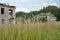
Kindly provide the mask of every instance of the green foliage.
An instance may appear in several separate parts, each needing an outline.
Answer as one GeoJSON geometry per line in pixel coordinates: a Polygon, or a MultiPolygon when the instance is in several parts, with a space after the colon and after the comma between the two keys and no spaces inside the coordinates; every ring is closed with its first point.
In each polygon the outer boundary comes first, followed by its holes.
{"type": "Polygon", "coordinates": [[[39,21],[43,22],[47,22],[47,18],[43,16],[41,16],[40,18],[39,16],[39,21]]]}
{"type": "Polygon", "coordinates": [[[52,12],[50,13],[55,16],[57,19],[57,21],[60,21],[60,8],[56,6],[52,6],[50,5],[46,7],[42,7],[44,8],[37,11],[32,11],[28,13],[22,12],[18,12],[16,13],[16,17],[21,17],[25,18],[26,15],[26,19],[31,18],[32,18],[37,15],[43,13],[45,14],[46,13],[52,12]]]}
{"type": "Polygon", "coordinates": [[[59,8],[56,6],[47,6],[49,7],[45,7],[39,11],[43,12],[41,13],[47,13],[51,12],[52,15],[56,15],[55,16],[57,19],[57,21],[60,21],[60,8],[59,8]]]}
{"type": "Polygon", "coordinates": [[[23,17],[27,14],[24,12],[17,12],[16,15],[16,17],[23,17]]]}

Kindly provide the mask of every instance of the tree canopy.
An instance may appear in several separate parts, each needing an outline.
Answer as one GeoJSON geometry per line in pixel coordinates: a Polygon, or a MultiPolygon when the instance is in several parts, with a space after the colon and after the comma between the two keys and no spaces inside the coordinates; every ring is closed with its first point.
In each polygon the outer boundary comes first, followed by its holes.
{"type": "Polygon", "coordinates": [[[32,11],[28,13],[24,12],[18,12],[16,13],[16,17],[25,17],[26,15],[27,18],[31,18],[35,16],[36,15],[43,13],[47,13],[51,12],[51,14],[55,16],[57,19],[57,21],[60,21],[60,7],[56,6],[52,6],[50,5],[46,7],[42,7],[44,8],[37,11],[32,11]]]}

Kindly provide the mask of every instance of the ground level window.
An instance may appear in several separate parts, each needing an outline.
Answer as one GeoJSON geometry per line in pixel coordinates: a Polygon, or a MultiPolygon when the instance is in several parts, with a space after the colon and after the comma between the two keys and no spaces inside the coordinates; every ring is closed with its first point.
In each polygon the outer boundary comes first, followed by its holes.
{"type": "Polygon", "coordinates": [[[4,24],[4,19],[1,20],[2,24],[4,24]]]}

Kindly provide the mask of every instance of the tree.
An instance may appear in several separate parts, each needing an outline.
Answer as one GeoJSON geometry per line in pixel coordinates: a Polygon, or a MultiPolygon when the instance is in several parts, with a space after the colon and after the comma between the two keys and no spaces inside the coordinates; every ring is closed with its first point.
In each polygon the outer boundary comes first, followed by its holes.
{"type": "Polygon", "coordinates": [[[60,8],[56,6],[52,6],[50,5],[46,7],[42,7],[44,8],[37,11],[32,11],[28,13],[22,12],[18,12],[16,13],[16,17],[21,17],[25,18],[26,16],[26,19],[31,18],[32,18],[36,15],[43,13],[45,14],[46,13],[52,12],[50,13],[55,16],[57,19],[57,21],[60,21],[60,8]]]}

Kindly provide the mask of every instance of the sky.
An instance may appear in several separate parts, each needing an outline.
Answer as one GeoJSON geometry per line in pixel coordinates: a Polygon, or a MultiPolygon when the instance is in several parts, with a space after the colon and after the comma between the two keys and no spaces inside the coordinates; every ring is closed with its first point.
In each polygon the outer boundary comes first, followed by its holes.
{"type": "Polygon", "coordinates": [[[16,12],[21,11],[27,12],[34,11],[42,9],[42,8],[47,6],[50,5],[60,6],[60,0],[0,0],[0,3],[10,3],[8,4],[16,6],[16,11],[15,9],[16,12]]]}

